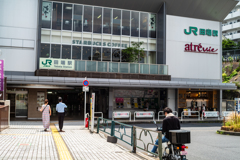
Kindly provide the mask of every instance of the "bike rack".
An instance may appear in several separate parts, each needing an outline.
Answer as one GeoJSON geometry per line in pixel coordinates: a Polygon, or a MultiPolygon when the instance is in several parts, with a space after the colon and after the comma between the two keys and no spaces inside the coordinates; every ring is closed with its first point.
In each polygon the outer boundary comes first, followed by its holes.
{"type": "Polygon", "coordinates": [[[181,121],[182,121],[184,116],[186,117],[186,116],[190,117],[191,116],[197,116],[195,115],[185,115],[183,114],[186,113],[190,113],[188,112],[193,113],[198,113],[198,120],[200,120],[200,112],[198,111],[182,111],[181,116],[181,121]]]}
{"type": "Polygon", "coordinates": [[[129,118],[130,122],[131,120],[131,112],[129,111],[116,111],[112,113],[112,119],[114,122],[114,118],[129,118]],[[114,117],[115,113],[120,113],[120,116],[115,116],[114,117]],[[124,115],[127,113],[128,113],[128,115],[124,115]],[[123,115],[121,117],[121,114],[125,114],[123,115]]]}
{"type": "Polygon", "coordinates": [[[135,122],[135,118],[147,118],[151,118],[152,117],[154,122],[155,118],[155,112],[153,111],[135,111],[134,114],[134,120],[135,122]],[[138,113],[144,113],[142,114],[147,113],[152,113],[152,116],[147,115],[144,117],[145,116],[140,116],[138,117],[137,114],[138,113]]]}
{"type": "Polygon", "coordinates": [[[211,118],[217,117],[219,121],[220,117],[219,111],[205,111],[202,113],[202,119],[203,121],[203,117],[207,118],[207,116],[203,116],[205,113],[205,112],[208,113],[216,113],[217,112],[218,116],[208,117],[211,118]]]}

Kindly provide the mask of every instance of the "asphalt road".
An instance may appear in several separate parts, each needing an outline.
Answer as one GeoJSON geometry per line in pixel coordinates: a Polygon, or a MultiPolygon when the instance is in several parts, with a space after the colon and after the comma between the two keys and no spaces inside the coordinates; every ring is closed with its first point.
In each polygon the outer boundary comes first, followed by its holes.
{"type": "MultiPolygon", "coordinates": [[[[192,123],[188,124],[181,124],[182,129],[191,131],[191,144],[186,145],[190,148],[186,150],[188,153],[187,158],[190,160],[236,160],[240,159],[240,136],[234,136],[217,134],[216,131],[220,128],[221,124],[219,123],[192,123]]],[[[147,128],[155,130],[156,128],[154,124],[136,124],[136,126],[147,128]]],[[[149,133],[147,136],[143,135],[142,136],[142,140],[146,143],[150,142],[151,138],[150,139],[149,133]]],[[[118,139],[118,143],[123,146],[127,148],[131,149],[131,146],[119,140],[118,139]]],[[[143,143],[139,141],[137,142],[139,146],[143,147],[143,143]]],[[[157,135],[153,133],[153,140],[155,140],[157,135]]],[[[130,129],[126,129],[126,133],[128,134],[130,133],[130,129]]],[[[125,137],[124,139],[129,142],[130,140],[129,138],[125,137]]],[[[137,134],[139,137],[139,134],[140,130],[137,130],[137,134]]],[[[149,149],[150,151],[152,147],[150,145],[149,149]]],[[[137,150],[140,151],[142,150],[137,150]]]]}

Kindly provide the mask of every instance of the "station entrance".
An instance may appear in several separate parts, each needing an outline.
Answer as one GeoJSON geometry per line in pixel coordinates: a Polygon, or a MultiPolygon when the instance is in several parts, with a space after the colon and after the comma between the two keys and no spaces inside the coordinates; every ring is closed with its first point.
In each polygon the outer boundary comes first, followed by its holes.
{"type": "MultiPolygon", "coordinates": [[[[47,93],[47,99],[49,100],[49,104],[51,107],[52,113],[51,120],[56,120],[58,119],[56,111],[56,106],[58,103],[58,97],[62,97],[63,101],[67,106],[67,112],[65,118],[65,120],[83,120],[84,114],[84,93],[80,87],[79,89],[65,90],[48,90],[47,93]]],[[[91,94],[94,92],[96,96],[95,103],[95,112],[103,112],[104,117],[108,117],[108,111],[109,107],[108,103],[109,99],[109,93],[108,88],[90,87],[90,91],[86,93],[86,113],[89,113],[90,109],[90,102],[91,94]]]]}

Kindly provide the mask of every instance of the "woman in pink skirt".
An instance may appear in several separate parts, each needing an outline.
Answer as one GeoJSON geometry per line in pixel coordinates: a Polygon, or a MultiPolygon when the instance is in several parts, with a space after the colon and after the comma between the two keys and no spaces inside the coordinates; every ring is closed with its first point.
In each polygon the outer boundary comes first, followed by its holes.
{"type": "Polygon", "coordinates": [[[48,128],[49,130],[50,123],[51,109],[49,104],[48,106],[48,99],[45,99],[44,105],[42,105],[42,107],[40,111],[42,112],[42,119],[45,133],[47,130],[48,128]]]}

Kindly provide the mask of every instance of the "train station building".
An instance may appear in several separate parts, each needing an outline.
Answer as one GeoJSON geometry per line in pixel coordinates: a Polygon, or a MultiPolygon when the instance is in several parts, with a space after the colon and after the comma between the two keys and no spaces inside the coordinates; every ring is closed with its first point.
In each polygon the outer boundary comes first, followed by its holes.
{"type": "Polygon", "coordinates": [[[114,111],[141,111],[145,108],[156,113],[162,111],[165,107],[169,107],[180,114],[184,109],[195,110],[204,103],[207,111],[222,111],[222,90],[231,90],[236,89],[235,84],[228,84],[222,83],[222,21],[235,6],[238,2],[233,0],[212,1],[202,0],[192,2],[185,0],[120,0],[57,0],[53,1],[41,0],[2,0],[0,4],[1,15],[0,20],[0,59],[5,60],[5,77],[7,77],[7,87],[6,96],[11,102],[11,117],[16,118],[41,119],[41,113],[36,109],[43,104],[45,98],[49,99],[54,117],[56,112],[57,97],[61,96],[68,107],[68,119],[82,119],[84,104],[83,80],[87,77],[90,88],[87,94],[87,113],[90,105],[89,101],[91,93],[96,93],[95,110],[104,114],[104,118],[111,118],[114,111]],[[140,42],[143,44],[139,47],[143,50],[143,56],[133,60],[129,57],[133,54],[127,54],[126,50],[140,42]]]}

